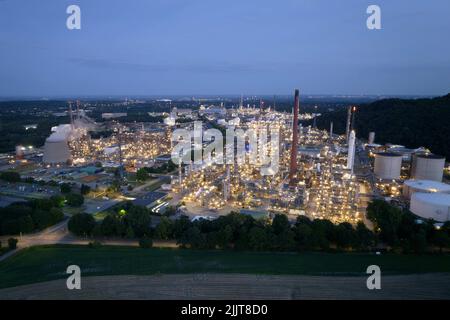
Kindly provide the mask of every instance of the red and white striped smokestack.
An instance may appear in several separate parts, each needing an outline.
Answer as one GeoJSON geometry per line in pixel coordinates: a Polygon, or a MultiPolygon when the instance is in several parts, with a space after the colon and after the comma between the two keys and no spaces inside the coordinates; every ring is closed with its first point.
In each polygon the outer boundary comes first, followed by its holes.
{"type": "Polygon", "coordinates": [[[297,88],[295,91],[294,113],[293,126],[293,135],[291,153],[290,162],[289,183],[292,187],[295,183],[295,179],[297,171],[297,167],[298,137],[299,131],[298,127],[299,109],[299,91],[297,88]]]}

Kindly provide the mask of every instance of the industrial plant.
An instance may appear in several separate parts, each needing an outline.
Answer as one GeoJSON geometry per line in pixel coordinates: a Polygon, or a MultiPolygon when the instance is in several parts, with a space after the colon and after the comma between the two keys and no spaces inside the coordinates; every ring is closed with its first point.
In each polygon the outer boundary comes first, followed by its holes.
{"type": "MultiPolygon", "coordinates": [[[[98,192],[108,189],[114,183],[119,185],[117,200],[136,199],[137,203],[160,204],[157,209],[160,214],[170,206],[177,208],[179,214],[210,219],[233,212],[269,219],[276,214],[286,214],[292,222],[300,215],[313,219],[327,219],[335,223],[348,222],[355,225],[359,222],[367,223],[366,206],[374,199],[381,199],[411,211],[420,219],[432,219],[439,223],[450,220],[450,185],[443,182],[445,158],[434,154],[426,148],[409,149],[403,146],[390,144],[382,145],[375,143],[376,133],[371,131],[367,140],[359,136],[355,128],[358,111],[356,106],[348,106],[344,134],[334,133],[332,121],[328,130],[321,130],[316,125],[316,118],[321,115],[302,112],[300,91],[295,90],[291,112],[276,110],[275,103],[266,106],[262,100],[258,106],[245,104],[242,96],[238,103],[227,107],[223,105],[202,105],[197,109],[172,107],[168,99],[169,111],[150,115],[161,117],[162,121],[150,122],[125,122],[127,113],[102,113],[102,123],[97,123],[88,116],[88,111],[80,101],[68,103],[69,123],[63,123],[53,128],[42,149],[37,148],[33,154],[42,154],[27,160],[41,168],[28,173],[30,177],[40,180],[57,180],[88,185],[98,192]],[[159,183],[153,191],[158,191],[160,202],[155,203],[153,197],[137,190],[145,190],[134,177],[140,169],[157,172],[161,166],[173,161],[171,154],[176,146],[173,136],[174,129],[194,130],[195,123],[201,123],[201,129],[218,129],[224,132],[255,132],[256,145],[252,145],[252,137],[244,135],[241,144],[245,151],[243,155],[238,155],[238,145],[223,153],[231,152],[232,162],[220,163],[196,161],[192,158],[157,177],[159,183]],[[250,158],[256,151],[276,161],[276,169],[268,173],[266,163],[260,159],[252,162],[250,158]],[[267,136],[269,132],[277,132],[278,142],[273,137],[264,142],[260,138],[267,136]],[[149,203],[138,200],[153,198],[149,203]],[[104,171],[109,168],[116,171],[104,171]]],[[[203,154],[208,147],[208,142],[197,142],[193,136],[192,144],[193,152],[203,154]]],[[[16,149],[16,162],[26,161],[28,151],[19,145],[16,149]]],[[[94,212],[106,208],[102,204],[94,212]]]]}

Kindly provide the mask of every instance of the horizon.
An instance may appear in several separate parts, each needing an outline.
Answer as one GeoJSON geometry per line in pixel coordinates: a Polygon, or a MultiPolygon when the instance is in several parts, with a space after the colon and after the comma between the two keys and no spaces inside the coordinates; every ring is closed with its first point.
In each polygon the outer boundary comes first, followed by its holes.
{"type": "MultiPolygon", "coordinates": [[[[273,99],[274,96],[279,99],[289,99],[293,97],[293,94],[282,93],[284,94],[198,94],[163,94],[141,95],[102,95],[69,95],[47,96],[35,96],[31,95],[17,96],[0,96],[0,102],[29,101],[61,101],[77,99],[86,100],[95,100],[99,99],[106,100],[117,100],[158,99],[168,98],[185,100],[186,99],[222,99],[226,98],[233,99],[240,98],[241,96],[245,99],[273,99]]],[[[444,97],[450,94],[450,93],[436,95],[426,94],[316,94],[300,93],[300,97],[303,99],[327,99],[331,98],[350,99],[373,99],[377,100],[394,98],[405,99],[430,99],[444,97]]]]}

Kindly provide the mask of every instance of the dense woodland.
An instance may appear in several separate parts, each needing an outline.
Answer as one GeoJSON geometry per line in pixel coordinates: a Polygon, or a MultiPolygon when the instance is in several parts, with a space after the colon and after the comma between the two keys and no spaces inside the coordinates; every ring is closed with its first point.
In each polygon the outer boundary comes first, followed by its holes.
{"type": "MultiPolygon", "coordinates": [[[[376,132],[376,142],[381,144],[390,143],[404,145],[411,148],[415,148],[423,146],[428,148],[434,153],[444,156],[450,160],[450,94],[445,96],[431,99],[416,99],[412,100],[398,99],[388,99],[376,101],[372,103],[359,106],[356,116],[355,129],[358,137],[367,139],[369,132],[373,131],[376,132]]],[[[317,126],[323,129],[328,129],[332,120],[334,124],[334,131],[341,134],[345,132],[347,110],[343,108],[332,112],[327,112],[317,119],[317,126]]]]}
{"type": "Polygon", "coordinates": [[[34,200],[12,204],[4,208],[0,208],[0,235],[16,235],[20,233],[29,233],[44,229],[63,220],[64,216],[61,207],[61,199],[58,197],[54,197],[50,199],[44,199],[34,200]]]}

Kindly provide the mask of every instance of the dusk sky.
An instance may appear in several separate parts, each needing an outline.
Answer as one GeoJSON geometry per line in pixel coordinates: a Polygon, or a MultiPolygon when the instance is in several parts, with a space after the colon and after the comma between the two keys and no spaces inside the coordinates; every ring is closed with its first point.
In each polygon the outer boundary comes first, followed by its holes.
{"type": "Polygon", "coordinates": [[[401,0],[372,1],[358,0],[90,0],[0,0],[0,97],[31,96],[43,97],[85,95],[127,95],[272,94],[289,94],[295,87],[308,94],[381,94],[442,95],[450,92],[450,0],[421,1],[401,0]],[[380,5],[382,12],[382,30],[368,30],[366,26],[366,7],[371,4],[380,5]],[[81,7],[81,30],[67,30],[66,25],[66,9],[71,3],[81,7]]]}

